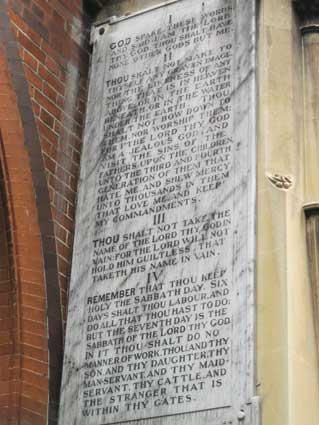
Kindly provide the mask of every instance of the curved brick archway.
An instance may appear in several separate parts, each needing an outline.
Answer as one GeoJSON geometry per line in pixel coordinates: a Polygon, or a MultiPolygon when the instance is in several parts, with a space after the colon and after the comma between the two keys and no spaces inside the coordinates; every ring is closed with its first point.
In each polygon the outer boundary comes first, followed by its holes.
{"type": "MultiPolygon", "coordinates": [[[[66,305],[71,262],[78,172],[79,168],[87,89],[87,76],[90,54],[89,41],[91,13],[87,7],[87,1],[77,0],[0,0],[0,129],[3,133],[3,152],[1,164],[5,166],[5,195],[8,207],[3,217],[10,216],[10,221],[6,224],[13,238],[6,244],[11,247],[12,255],[6,254],[5,259],[12,258],[15,272],[11,281],[14,295],[6,294],[12,308],[12,317],[16,318],[11,335],[17,342],[11,355],[16,361],[14,369],[14,388],[7,386],[9,377],[0,375],[0,416],[5,425],[56,424],[58,411],[63,349],[63,325],[66,320],[66,305]],[[14,402],[9,394],[17,394],[14,402]]],[[[0,335],[7,341],[9,333],[0,335]]],[[[0,369],[5,366],[0,357],[0,369]]]]}
{"type": "Polygon", "coordinates": [[[1,77],[0,126],[2,134],[2,161],[5,171],[4,180],[6,189],[7,207],[6,213],[9,217],[11,240],[11,256],[9,250],[5,251],[7,269],[13,264],[14,271],[7,299],[11,310],[10,331],[3,335],[5,345],[10,347],[0,358],[0,369],[9,371],[8,375],[1,377],[0,390],[0,404],[3,424],[43,425],[49,423],[56,423],[60,377],[62,366],[62,328],[60,294],[58,282],[57,260],[50,204],[41,151],[29,96],[27,81],[25,77],[18,49],[4,3],[0,0],[0,32],[2,43],[0,47],[0,73],[1,77]]]}
{"type": "Polygon", "coordinates": [[[3,157],[3,143],[1,133],[0,134],[0,331],[1,335],[0,339],[1,343],[0,350],[0,406],[1,416],[6,417],[7,424],[9,415],[12,421],[18,422],[18,411],[17,409],[19,398],[16,388],[20,377],[19,346],[17,335],[18,335],[18,323],[17,318],[19,317],[17,297],[15,267],[13,259],[13,238],[12,238],[8,200],[5,175],[7,174],[3,168],[4,164],[3,157]]]}

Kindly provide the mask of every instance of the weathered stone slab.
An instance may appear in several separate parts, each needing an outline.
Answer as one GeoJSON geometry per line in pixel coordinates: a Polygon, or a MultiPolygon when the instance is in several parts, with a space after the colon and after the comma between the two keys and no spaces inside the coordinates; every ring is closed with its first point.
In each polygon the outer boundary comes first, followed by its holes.
{"type": "Polygon", "coordinates": [[[254,9],[252,1],[210,0],[200,2],[181,0],[132,17],[116,20],[96,31],[77,215],[77,221],[70,297],[60,424],[98,425],[143,419],[160,422],[185,422],[185,414],[189,413],[188,420],[219,425],[241,423],[256,424],[256,409],[248,407],[254,394],[254,304],[255,133],[254,46],[254,9]]]}

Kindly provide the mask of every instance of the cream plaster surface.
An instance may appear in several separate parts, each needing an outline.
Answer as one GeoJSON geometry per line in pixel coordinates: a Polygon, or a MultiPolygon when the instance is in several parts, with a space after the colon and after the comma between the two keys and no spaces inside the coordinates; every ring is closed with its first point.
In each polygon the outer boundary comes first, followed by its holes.
{"type": "Polygon", "coordinates": [[[261,3],[259,26],[260,33],[259,48],[259,139],[258,224],[257,277],[257,289],[258,293],[257,314],[258,331],[257,358],[259,391],[262,398],[263,425],[311,425],[319,423],[318,380],[317,358],[311,290],[308,271],[305,224],[303,206],[307,199],[318,199],[318,181],[311,186],[304,183],[309,179],[309,170],[313,168],[318,172],[317,147],[308,148],[304,156],[302,77],[302,66],[301,37],[292,10],[290,0],[266,0],[261,3]],[[292,177],[293,185],[287,190],[279,189],[269,181],[268,176],[275,174],[292,177]]]}

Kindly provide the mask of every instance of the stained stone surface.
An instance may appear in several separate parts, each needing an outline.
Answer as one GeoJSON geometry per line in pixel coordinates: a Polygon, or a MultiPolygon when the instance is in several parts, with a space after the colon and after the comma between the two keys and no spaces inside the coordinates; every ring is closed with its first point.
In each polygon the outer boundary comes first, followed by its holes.
{"type": "Polygon", "coordinates": [[[143,419],[149,423],[183,423],[187,420],[213,425],[243,424],[258,424],[258,409],[254,398],[254,292],[255,152],[254,25],[253,1],[209,0],[199,2],[181,0],[128,18],[118,20],[96,30],[78,204],[60,416],[60,425],[98,425],[143,419]]]}

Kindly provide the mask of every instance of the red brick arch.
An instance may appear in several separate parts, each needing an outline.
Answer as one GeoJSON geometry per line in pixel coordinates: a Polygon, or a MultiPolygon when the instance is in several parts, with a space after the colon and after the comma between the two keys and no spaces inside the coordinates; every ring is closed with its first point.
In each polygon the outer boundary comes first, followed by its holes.
{"type": "Polygon", "coordinates": [[[18,50],[4,3],[0,0],[0,29],[2,44],[0,44],[0,126],[2,137],[1,148],[0,254],[0,425],[42,425],[56,423],[62,355],[62,332],[61,309],[58,279],[56,250],[50,204],[41,151],[28,92],[28,86],[24,74],[18,50]]]}
{"type": "Polygon", "coordinates": [[[2,165],[4,176],[2,183],[3,206],[0,210],[0,223],[8,235],[1,246],[1,226],[0,231],[0,257],[3,252],[4,263],[0,263],[0,269],[13,270],[9,281],[0,288],[0,425],[57,424],[63,349],[63,328],[66,318],[67,295],[71,262],[77,182],[82,142],[82,135],[87,89],[87,75],[90,55],[89,38],[91,20],[85,5],[92,0],[0,0],[0,127],[3,133],[2,165]],[[11,373],[1,373],[5,369],[11,373]]]}

